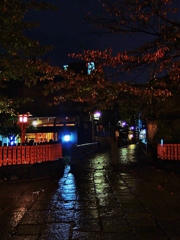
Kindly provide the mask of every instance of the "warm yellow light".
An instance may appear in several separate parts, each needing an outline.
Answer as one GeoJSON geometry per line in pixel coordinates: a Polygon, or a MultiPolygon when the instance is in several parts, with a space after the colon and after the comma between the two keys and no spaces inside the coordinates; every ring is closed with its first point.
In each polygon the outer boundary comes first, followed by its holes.
{"type": "Polygon", "coordinates": [[[32,121],[32,125],[35,126],[37,126],[38,123],[37,120],[33,120],[35,121],[32,121]]]}

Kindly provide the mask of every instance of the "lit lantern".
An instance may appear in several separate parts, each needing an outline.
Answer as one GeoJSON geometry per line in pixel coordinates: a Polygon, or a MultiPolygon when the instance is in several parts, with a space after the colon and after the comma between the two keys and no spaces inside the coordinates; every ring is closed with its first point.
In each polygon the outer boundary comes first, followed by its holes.
{"type": "Polygon", "coordinates": [[[18,117],[18,121],[17,125],[20,127],[21,131],[21,144],[25,142],[25,135],[26,129],[28,126],[29,125],[28,118],[30,115],[30,113],[25,113],[27,114],[20,114],[18,117]]]}

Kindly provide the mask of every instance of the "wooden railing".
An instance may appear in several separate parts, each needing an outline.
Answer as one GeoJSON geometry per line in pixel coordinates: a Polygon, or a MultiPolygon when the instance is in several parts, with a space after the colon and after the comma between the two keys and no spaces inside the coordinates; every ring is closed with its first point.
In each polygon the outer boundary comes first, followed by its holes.
{"type": "Polygon", "coordinates": [[[62,145],[58,143],[53,143],[55,144],[43,144],[28,146],[6,146],[0,147],[0,167],[5,166],[11,165],[30,164],[52,161],[62,158],[62,145]]]}
{"type": "Polygon", "coordinates": [[[157,147],[157,156],[159,159],[166,160],[180,160],[180,144],[158,144],[157,147]]]}

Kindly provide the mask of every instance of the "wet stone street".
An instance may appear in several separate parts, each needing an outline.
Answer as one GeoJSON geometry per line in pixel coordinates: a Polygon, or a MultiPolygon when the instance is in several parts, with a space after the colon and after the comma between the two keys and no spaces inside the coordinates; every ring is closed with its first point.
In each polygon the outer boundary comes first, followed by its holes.
{"type": "Polygon", "coordinates": [[[151,163],[146,161],[142,154],[136,145],[131,145],[119,149],[119,164],[116,168],[110,165],[110,155],[108,151],[102,151],[74,166],[66,166],[63,177],[56,176],[30,180],[0,182],[0,240],[83,240],[87,239],[91,240],[180,240],[180,175],[171,171],[165,171],[157,168],[151,163]]]}

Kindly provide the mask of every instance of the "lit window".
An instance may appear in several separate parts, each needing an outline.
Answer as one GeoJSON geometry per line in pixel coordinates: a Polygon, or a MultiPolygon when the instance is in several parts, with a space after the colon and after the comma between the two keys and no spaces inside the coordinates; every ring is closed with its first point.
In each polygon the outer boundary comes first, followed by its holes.
{"type": "Polygon", "coordinates": [[[63,69],[66,71],[68,69],[68,65],[63,65],[63,69]]]}
{"type": "Polygon", "coordinates": [[[92,71],[95,70],[95,66],[94,62],[89,62],[88,65],[87,69],[87,73],[88,75],[91,74],[92,71]]]}

